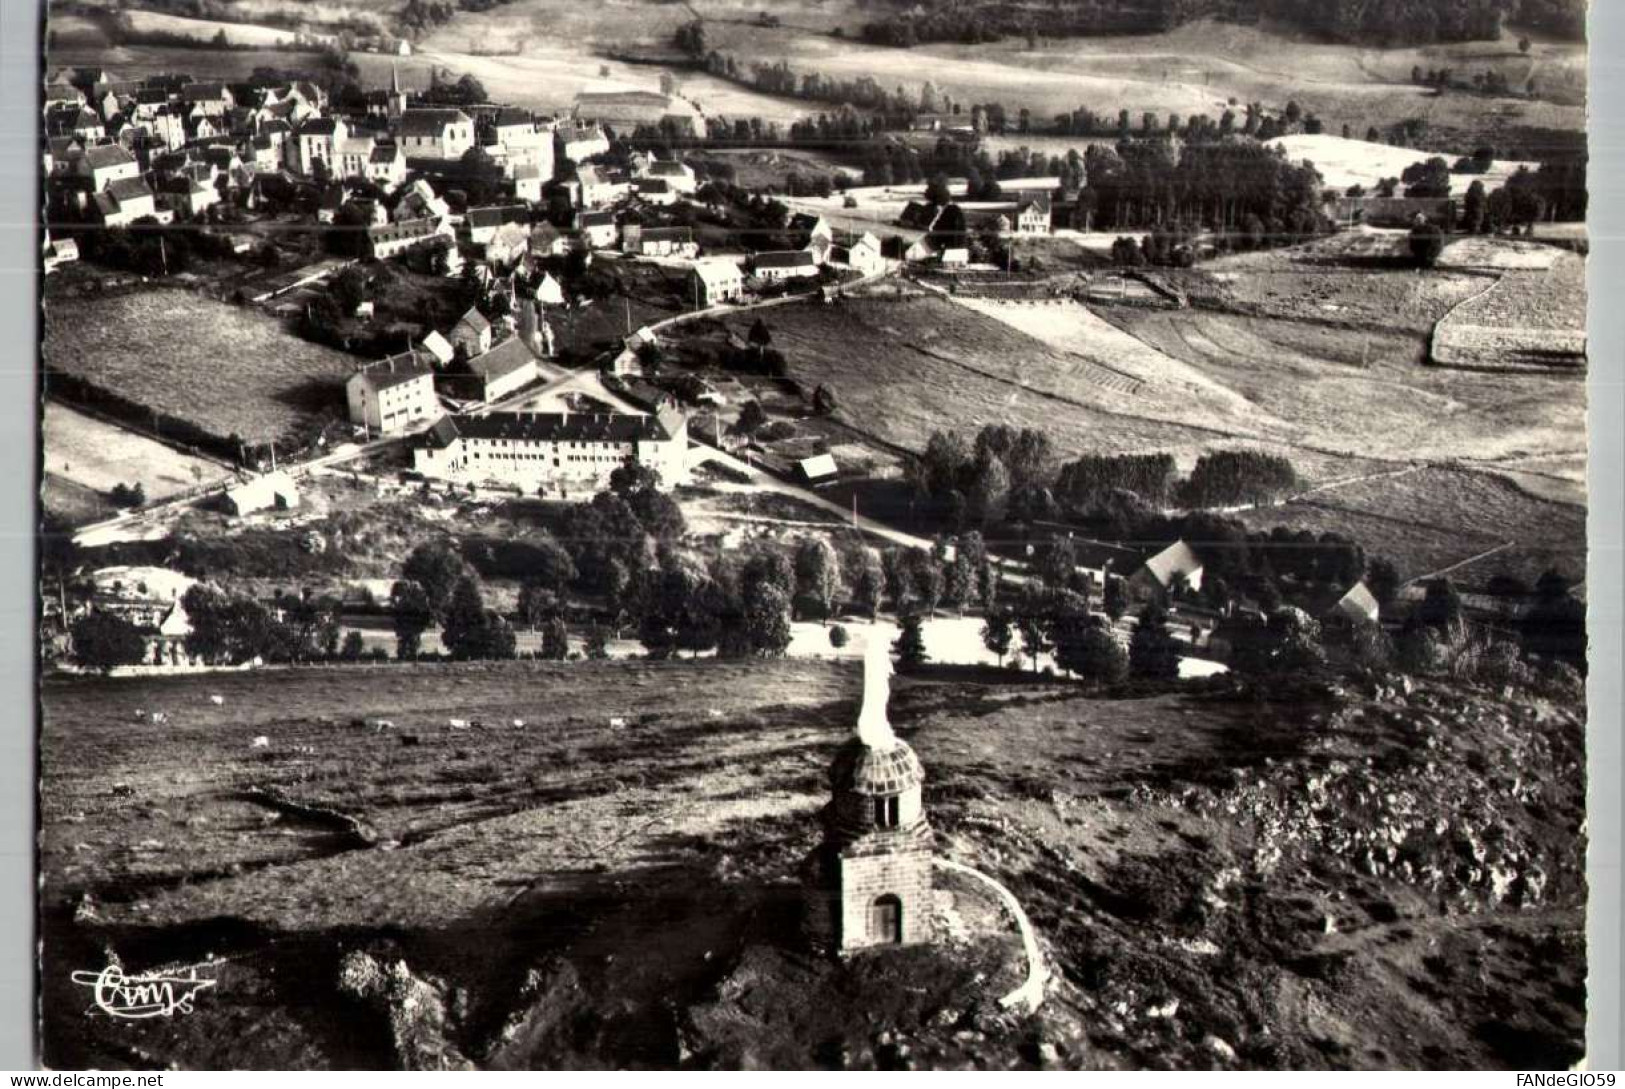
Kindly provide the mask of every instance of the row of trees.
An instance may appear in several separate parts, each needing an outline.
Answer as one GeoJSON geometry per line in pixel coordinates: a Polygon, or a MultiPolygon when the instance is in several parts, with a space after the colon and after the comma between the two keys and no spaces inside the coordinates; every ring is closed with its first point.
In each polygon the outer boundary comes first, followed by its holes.
{"type": "MultiPolygon", "coordinates": [[[[1124,614],[1121,601],[1115,603],[1115,613],[1092,612],[1086,597],[1064,589],[1030,586],[1010,604],[989,609],[982,628],[983,644],[1001,663],[1013,653],[1028,659],[1035,673],[1044,654],[1053,654],[1056,665],[1068,674],[1106,685],[1131,677],[1171,681],[1179,676],[1180,646],[1169,630],[1169,616],[1163,604],[1152,602],[1139,612],[1132,635],[1125,648],[1114,622],[1124,614]]],[[[906,621],[902,640],[911,642],[906,621]]],[[[912,655],[902,652],[901,658],[906,664],[912,655]]]]}

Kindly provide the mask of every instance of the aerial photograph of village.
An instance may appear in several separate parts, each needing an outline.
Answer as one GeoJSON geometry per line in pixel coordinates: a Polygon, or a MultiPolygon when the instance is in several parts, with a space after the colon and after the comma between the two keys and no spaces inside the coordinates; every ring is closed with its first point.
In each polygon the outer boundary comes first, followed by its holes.
{"type": "Polygon", "coordinates": [[[1571,1069],[1586,1055],[1586,3],[1577,0],[49,0],[40,104],[38,1050],[45,1066],[108,1069],[1571,1069]]]}

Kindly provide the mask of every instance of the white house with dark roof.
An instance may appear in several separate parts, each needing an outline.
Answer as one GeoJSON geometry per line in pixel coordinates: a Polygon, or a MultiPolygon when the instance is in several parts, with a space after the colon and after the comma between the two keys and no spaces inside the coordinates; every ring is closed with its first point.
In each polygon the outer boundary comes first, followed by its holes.
{"type": "Polygon", "coordinates": [[[210,83],[191,83],[186,86],[180,96],[183,103],[191,110],[199,111],[208,116],[221,118],[237,103],[230,89],[225,83],[210,83]]]}
{"type": "Polygon", "coordinates": [[[819,264],[814,254],[804,250],[789,251],[768,251],[755,254],[751,259],[753,275],[763,280],[774,281],[818,276],[819,264]]]}
{"type": "Polygon", "coordinates": [[[609,248],[615,246],[620,234],[613,212],[602,212],[582,211],[577,213],[575,221],[575,228],[589,248],[609,248]]]}
{"type": "Polygon", "coordinates": [[[1179,582],[1193,592],[1201,589],[1204,566],[1202,560],[1184,540],[1178,540],[1151,555],[1129,576],[1128,583],[1131,591],[1142,597],[1166,592],[1179,582]]]}
{"type": "Polygon", "coordinates": [[[418,351],[410,350],[359,368],[346,382],[346,394],[350,421],[378,434],[398,434],[419,422],[439,418],[442,410],[435,391],[433,366],[430,358],[418,351]]]}
{"type": "Polygon", "coordinates": [[[440,373],[436,379],[437,387],[450,396],[465,400],[489,403],[498,401],[539,380],[541,376],[536,357],[520,336],[512,336],[488,350],[440,373]]]}
{"type": "Polygon", "coordinates": [[[157,206],[155,195],[144,180],[138,177],[115,180],[94,196],[93,201],[97,216],[105,227],[127,226],[140,218],[151,217],[162,223],[173,222],[173,213],[157,206]]]}
{"type": "Polygon", "coordinates": [[[1045,193],[1024,194],[1018,198],[1015,214],[1015,229],[1017,234],[1027,235],[1046,234],[1050,233],[1052,220],[1052,205],[1049,195],[1045,193]]]}
{"type": "Polygon", "coordinates": [[[515,197],[528,203],[539,203],[543,198],[543,190],[547,177],[536,165],[522,164],[514,168],[513,177],[515,197]]]}
{"type": "Polygon", "coordinates": [[[450,108],[410,108],[401,115],[397,130],[397,138],[408,159],[458,160],[475,145],[475,123],[469,115],[458,109],[450,108]]]}
{"type": "Polygon", "coordinates": [[[469,209],[465,218],[471,241],[478,245],[486,245],[494,238],[499,228],[506,224],[526,224],[529,219],[529,208],[522,204],[488,206],[469,209]]]}
{"type": "Polygon", "coordinates": [[[553,413],[497,413],[444,417],[431,428],[414,449],[414,468],[424,476],[458,482],[499,484],[535,492],[563,491],[566,495],[600,491],[608,486],[610,475],[629,460],[657,471],[663,490],[687,482],[687,420],[679,411],[665,410],[655,414],[553,413]]]}
{"type": "Polygon", "coordinates": [[[443,238],[454,244],[455,238],[453,230],[447,221],[433,219],[418,219],[371,226],[367,230],[367,254],[377,260],[386,260],[420,247],[433,244],[435,239],[443,238]]]}
{"type": "Polygon", "coordinates": [[[609,141],[602,127],[595,123],[572,121],[559,123],[554,132],[556,159],[579,163],[594,156],[609,152],[609,141]]]}
{"type": "Polygon", "coordinates": [[[141,170],[136,158],[126,149],[118,145],[101,145],[87,148],[78,159],[79,173],[90,180],[92,191],[99,192],[115,181],[140,178],[141,170]]]}
{"type": "Polygon", "coordinates": [[[646,227],[639,224],[627,224],[622,227],[622,248],[624,253],[652,257],[671,257],[691,259],[697,257],[699,247],[692,228],[684,226],[646,227]]]}
{"type": "Polygon", "coordinates": [[[739,302],[744,296],[744,274],[736,261],[726,258],[710,258],[696,262],[691,271],[691,288],[701,308],[739,302]]]}
{"type": "Polygon", "coordinates": [[[404,182],[407,174],[406,157],[400,146],[395,143],[376,143],[370,152],[365,177],[388,192],[392,191],[404,182]]]}
{"type": "Polygon", "coordinates": [[[554,168],[555,152],[554,134],[550,124],[539,123],[535,117],[527,111],[503,107],[491,118],[490,129],[494,144],[487,148],[509,177],[517,180],[521,168],[530,170],[543,179],[551,177],[554,168]]]}

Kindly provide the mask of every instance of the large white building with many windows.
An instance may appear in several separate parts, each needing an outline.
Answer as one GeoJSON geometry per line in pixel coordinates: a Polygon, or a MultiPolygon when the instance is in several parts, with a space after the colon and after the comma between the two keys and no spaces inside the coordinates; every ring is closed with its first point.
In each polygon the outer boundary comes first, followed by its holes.
{"type": "Polygon", "coordinates": [[[360,369],[347,380],[346,391],[350,420],[374,433],[389,434],[402,432],[414,424],[439,417],[442,411],[435,389],[432,361],[427,353],[408,351],[381,360],[360,369]]]}
{"type": "Polygon", "coordinates": [[[424,436],[414,452],[414,469],[427,477],[463,483],[489,483],[517,487],[529,492],[568,495],[600,491],[608,486],[610,475],[629,459],[658,472],[663,490],[686,482],[687,418],[672,408],[654,414],[608,413],[499,413],[442,417],[424,436]]]}

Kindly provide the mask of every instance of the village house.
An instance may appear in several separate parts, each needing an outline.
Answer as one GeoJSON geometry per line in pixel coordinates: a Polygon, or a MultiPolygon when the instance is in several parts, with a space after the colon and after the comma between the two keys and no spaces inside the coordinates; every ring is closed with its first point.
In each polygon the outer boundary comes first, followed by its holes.
{"type": "Polygon", "coordinates": [[[1357,582],[1335,599],[1321,614],[1321,619],[1330,627],[1346,629],[1363,625],[1380,623],[1381,606],[1363,579],[1357,582]]]}
{"type": "Polygon", "coordinates": [[[522,337],[512,336],[479,355],[453,364],[436,376],[436,388],[447,396],[466,401],[477,401],[489,404],[500,400],[538,381],[541,375],[535,355],[522,337]]]}
{"type": "Polygon", "coordinates": [[[454,242],[453,230],[447,221],[432,219],[419,219],[402,221],[380,226],[370,226],[367,230],[366,251],[368,256],[381,260],[386,260],[420,247],[429,245],[439,238],[454,242]]]}
{"type": "Polygon", "coordinates": [[[173,212],[157,207],[155,195],[142,177],[115,180],[94,196],[93,201],[97,217],[105,227],[123,227],[145,217],[151,217],[162,223],[173,222],[173,212]]]}
{"type": "Polygon", "coordinates": [[[575,216],[575,228],[589,248],[601,249],[615,246],[620,236],[620,232],[613,212],[580,211],[575,216]]]}
{"type": "Polygon", "coordinates": [[[693,259],[698,255],[698,247],[692,228],[679,226],[669,227],[644,227],[638,224],[626,224],[622,231],[622,249],[624,253],[652,257],[670,257],[693,259]]]}
{"type": "Polygon", "coordinates": [[[419,352],[410,350],[361,367],[346,381],[346,395],[350,421],[374,433],[384,435],[400,433],[415,423],[439,418],[441,410],[434,383],[435,372],[432,363],[419,352]]]}
{"type": "Polygon", "coordinates": [[[424,336],[419,348],[430,355],[438,366],[443,366],[451,362],[456,355],[452,344],[437,330],[432,330],[424,336]]]}
{"type": "Polygon", "coordinates": [[[90,575],[90,586],[81,613],[100,613],[119,617],[137,628],[145,641],[141,666],[186,666],[194,663],[185,650],[185,638],[193,632],[181,600],[197,580],[166,568],[143,566],[118,566],[99,569],[90,575]]]}
{"type": "Polygon", "coordinates": [[[90,146],[78,159],[80,174],[89,179],[92,192],[99,192],[115,181],[140,178],[141,171],[135,156],[123,147],[116,145],[90,146]]]}
{"type": "Polygon", "coordinates": [[[938,258],[939,264],[945,268],[966,268],[970,262],[970,255],[967,247],[945,247],[938,258]]]}
{"type": "Polygon", "coordinates": [[[497,205],[469,209],[464,220],[469,228],[470,240],[477,245],[486,245],[494,238],[498,229],[506,224],[523,224],[529,221],[529,208],[523,204],[497,205]]]}
{"type": "Polygon", "coordinates": [[[371,150],[364,176],[388,192],[392,191],[404,182],[407,174],[406,157],[400,146],[395,143],[376,143],[371,150]]]}
{"type": "Polygon", "coordinates": [[[101,141],[107,136],[103,119],[93,112],[82,107],[63,106],[53,108],[47,112],[45,130],[51,136],[71,135],[77,137],[87,145],[101,141]]]}
{"type": "Polygon", "coordinates": [[[922,238],[910,243],[902,250],[901,259],[910,263],[919,263],[934,260],[937,256],[936,252],[926,240],[922,238]]]}
{"type": "Polygon", "coordinates": [[[544,270],[537,275],[528,277],[521,277],[516,280],[515,292],[542,306],[556,306],[563,305],[566,299],[563,287],[551,273],[544,270]]]}
{"type": "Polygon", "coordinates": [[[602,127],[596,123],[573,121],[560,122],[554,131],[556,159],[569,161],[578,164],[597,155],[609,152],[609,141],[602,127]]]}
{"type": "Polygon", "coordinates": [[[703,308],[741,301],[744,295],[744,275],[738,263],[728,258],[712,258],[696,262],[690,273],[690,286],[699,307],[703,308]]]}
{"type": "Polygon", "coordinates": [[[179,97],[189,111],[198,111],[209,117],[223,117],[235,104],[235,99],[229,87],[222,83],[193,83],[187,85],[179,97]]]}
{"type": "Polygon", "coordinates": [[[48,274],[61,265],[79,260],[79,252],[76,239],[61,239],[51,240],[47,232],[46,241],[44,246],[43,263],[44,271],[48,274]]]}
{"type": "Polygon", "coordinates": [[[640,177],[662,180],[676,193],[687,195],[693,195],[698,189],[697,178],[692,168],[680,161],[655,159],[648,162],[647,166],[638,172],[640,177]]]}
{"type": "Polygon", "coordinates": [[[414,451],[414,468],[424,476],[457,482],[502,484],[534,492],[557,491],[567,496],[606,489],[612,472],[630,461],[657,471],[662,490],[687,482],[687,418],[671,409],[651,415],[587,413],[493,413],[481,416],[446,416],[435,424],[414,451]]]}
{"type": "Polygon", "coordinates": [[[184,146],[188,138],[185,121],[179,113],[165,109],[156,113],[143,123],[152,141],[168,150],[173,150],[184,146]]]}
{"type": "Polygon", "coordinates": [[[474,146],[475,134],[473,120],[461,110],[446,108],[410,108],[402,114],[399,122],[398,139],[408,159],[426,159],[444,161],[457,161],[474,146]]]}
{"type": "Polygon", "coordinates": [[[508,270],[526,256],[529,250],[530,233],[528,224],[521,222],[509,222],[499,226],[485,245],[486,259],[495,269],[508,270]]]}
{"type": "Polygon", "coordinates": [[[788,218],[787,228],[798,248],[811,249],[820,242],[827,246],[834,243],[834,230],[824,217],[808,213],[795,213],[788,218]]]}
{"type": "Polygon", "coordinates": [[[818,276],[819,266],[814,255],[804,250],[790,251],[768,251],[755,254],[750,258],[752,273],[758,278],[769,282],[818,276]]]}
{"type": "Polygon", "coordinates": [[[529,251],[532,256],[544,258],[562,256],[568,253],[570,246],[568,237],[548,222],[544,221],[535,225],[531,228],[529,240],[529,251]]]}
{"type": "Polygon", "coordinates": [[[54,107],[70,107],[76,109],[87,105],[84,93],[78,88],[64,81],[48,83],[44,90],[43,107],[47,111],[54,107]]]}
{"type": "Polygon", "coordinates": [[[547,178],[539,168],[533,165],[525,164],[515,168],[513,176],[515,198],[532,204],[539,203],[543,198],[543,188],[547,178]]]}
{"type": "Polygon", "coordinates": [[[216,186],[203,184],[189,176],[182,174],[166,178],[161,182],[157,196],[158,201],[174,215],[181,218],[194,218],[203,214],[211,207],[219,203],[220,195],[216,186]]]}
{"type": "Polygon", "coordinates": [[[886,262],[880,240],[872,233],[866,232],[848,246],[835,246],[831,248],[830,259],[833,264],[849,268],[867,277],[885,272],[886,262]]]}
{"type": "Polygon", "coordinates": [[[227,513],[239,517],[265,510],[292,510],[298,507],[300,500],[299,489],[288,472],[277,470],[256,477],[237,486],[228,488],[223,495],[223,506],[227,513]]]}
{"type": "Polygon", "coordinates": [[[592,165],[583,165],[576,170],[576,177],[579,188],[579,206],[588,209],[600,208],[623,197],[628,193],[630,186],[624,179],[611,176],[608,172],[592,165]]]}
{"type": "Polygon", "coordinates": [[[446,335],[455,350],[460,348],[465,358],[473,358],[491,349],[493,338],[493,331],[489,320],[476,308],[470,307],[446,335]]]}
{"type": "Polygon", "coordinates": [[[654,178],[645,178],[636,183],[636,192],[639,199],[647,204],[658,206],[671,206],[677,202],[678,194],[664,179],[654,178]]]}
{"type": "Polygon", "coordinates": [[[517,180],[519,169],[534,171],[537,177],[551,177],[554,167],[554,135],[550,127],[541,124],[527,111],[505,108],[498,111],[489,124],[493,143],[486,148],[508,176],[517,180]]]}
{"type": "Polygon", "coordinates": [[[929,232],[934,229],[943,212],[948,205],[939,205],[918,201],[909,201],[897,221],[900,226],[913,230],[929,232]]]}
{"type": "Polygon", "coordinates": [[[1128,578],[1129,592],[1138,599],[1163,596],[1179,585],[1192,592],[1201,590],[1204,566],[1200,558],[1184,540],[1178,540],[1149,556],[1128,578]]]}
{"type": "Polygon", "coordinates": [[[910,126],[913,131],[938,132],[974,132],[974,124],[971,114],[940,112],[921,112],[914,115],[910,126]]]}
{"type": "Polygon", "coordinates": [[[1040,235],[1050,233],[1052,224],[1052,209],[1050,197],[1045,193],[1021,194],[1015,210],[1016,221],[1015,226],[1016,233],[1022,235],[1040,235]]]}
{"type": "Polygon", "coordinates": [[[397,223],[406,220],[429,219],[444,222],[450,218],[450,207],[444,199],[437,195],[427,181],[420,178],[411,182],[398,197],[392,212],[392,217],[397,223]]]}

